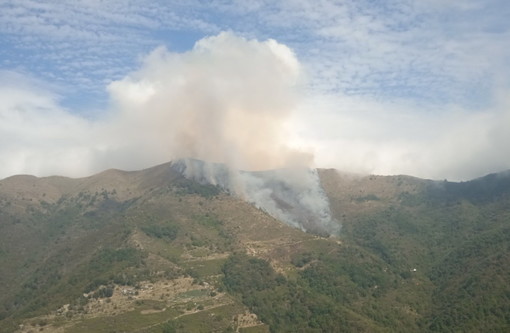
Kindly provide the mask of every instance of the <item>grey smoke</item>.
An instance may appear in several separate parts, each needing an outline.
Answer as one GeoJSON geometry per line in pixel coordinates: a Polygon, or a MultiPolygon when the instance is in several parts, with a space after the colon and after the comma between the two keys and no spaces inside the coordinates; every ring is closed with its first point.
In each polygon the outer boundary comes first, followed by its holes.
{"type": "Polygon", "coordinates": [[[321,186],[317,170],[308,168],[288,168],[265,171],[244,171],[231,169],[223,164],[213,163],[192,159],[183,159],[173,163],[173,167],[187,177],[200,183],[218,185],[232,194],[247,201],[266,212],[275,218],[289,225],[302,230],[324,236],[328,235],[338,235],[341,227],[339,222],[332,217],[327,196],[321,186]]]}

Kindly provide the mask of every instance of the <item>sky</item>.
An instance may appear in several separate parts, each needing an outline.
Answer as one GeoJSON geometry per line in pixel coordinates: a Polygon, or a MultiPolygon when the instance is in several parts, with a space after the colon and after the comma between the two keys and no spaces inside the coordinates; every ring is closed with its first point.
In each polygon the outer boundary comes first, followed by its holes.
{"type": "Polygon", "coordinates": [[[236,168],[255,170],[293,166],[335,168],[347,172],[390,175],[404,174],[433,179],[466,180],[510,168],[510,2],[503,0],[473,0],[451,1],[432,0],[272,1],[186,1],[104,0],[72,1],[0,0],[0,179],[15,174],[86,176],[112,167],[132,171],[186,156],[224,163],[236,168]]]}

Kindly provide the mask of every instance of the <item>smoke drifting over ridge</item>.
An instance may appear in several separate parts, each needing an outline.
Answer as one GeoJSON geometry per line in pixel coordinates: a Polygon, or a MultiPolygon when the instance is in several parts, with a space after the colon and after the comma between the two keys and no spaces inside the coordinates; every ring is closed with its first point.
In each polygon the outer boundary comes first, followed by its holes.
{"type": "Polygon", "coordinates": [[[146,60],[141,70],[120,81],[112,83],[109,88],[118,108],[116,123],[139,131],[138,142],[153,136],[154,149],[167,149],[162,153],[173,160],[185,158],[175,165],[188,177],[204,183],[217,184],[288,224],[305,230],[323,234],[338,234],[339,224],[331,218],[327,197],[322,190],[317,173],[310,169],[313,158],[312,154],[288,148],[285,123],[295,107],[300,73],[299,63],[290,49],[272,40],[262,42],[246,40],[227,33],[199,41],[191,52],[180,54],[172,54],[161,48],[154,51],[146,60]]]}
{"type": "MultiPolygon", "coordinates": [[[[56,87],[15,72],[0,70],[0,178],[22,173],[44,176],[55,174],[76,177],[85,176],[110,168],[136,170],[183,158],[193,158],[226,164],[232,170],[256,171],[287,168],[304,169],[312,167],[312,160],[322,167],[334,167],[344,171],[383,174],[405,174],[436,179],[465,180],[493,172],[510,168],[510,130],[510,103],[506,86],[502,88],[492,106],[476,111],[463,109],[454,105],[435,112],[405,102],[372,100],[347,96],[340,93],[318,93],[301,86],[301,70],[299,62],[289,48],[272,40],[262,42],[241,38],[230,32],[200,40],[189,52],[176,53],[160,47],[142,59],[140,69],[108,85],[111,104],[107,109],[95,111],[97,118],[88,119],[63,107],[58,95],[48,90],[56,87]],[[315,155],[292,148],[292,144],[313,147],[315,155]]],[[[235,193],[242,193],[242,182],[238,182],[235,193]]],[[[306,181],[314,184],[313,176],[306,181]]]]}
{"type": "Polygon", "coordinates": [[[183,159],[173,163],[173,168],[184,174],[186,177],[202,183],[217,185],[237,196],[264,210],[272,216],[296,228],[324,236],[338,235],[340,231],[340,224],[332,218],[328,199],[321,186],[317,170],[308,168],[288,168],[253,172],[230,169],[226,165],[191,159],[183,159]]]}
{"type": "Polygon", "coordinates": [[[111,99],[111,107],[103,118],[90,121],[62,109],[54,96],[37,97],[43,89],[34,89],[30,82],[23,82],[22,89],[15,91],[0,89],[0,96],[5,103],[0,108],[0,137],[10,145],[0,145],[0,157],[9,163],[2,171],[16,170],[40,176],[55,174],[70,176],[84,176],[110,168],[140,169],[172,160],[188,161],[182,170],[188,177],[221,185],[233,194],[253,203],[275,217],[293,226],[325,234],[338,233],[339,225],[331,220],[327,199],[321,189],[317,173],[311,170],[313,159],[312,154],[290,148],[286,124],[292,115],[298,101],[301,73],[299,62],[289,48],[272,40],[262,42],[241,38],[229,32],[198,41],[192,50],[184,53],[172,53],[162,47],[155,50],[143,59],[140,69],[117,81],[112,82],[107,88],[111,99]],[[200,168],[191,168],[190,158],[205,161],[200,168]],[[214,163],[221,163],[227,172],[219,172],[214,163]],[[274,169],[286,171],[253,172],[274,169]],[[27,95],[24,91],[37,91],[27,95]],[[208,175],[207,170],[216,171],[208,175]]]}

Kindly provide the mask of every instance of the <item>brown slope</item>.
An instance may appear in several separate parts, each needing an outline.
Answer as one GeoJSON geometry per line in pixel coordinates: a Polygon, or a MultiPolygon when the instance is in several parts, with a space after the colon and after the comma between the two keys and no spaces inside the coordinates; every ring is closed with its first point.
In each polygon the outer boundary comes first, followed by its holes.
{"type": "MultiPolygon", "coordinates": [[[[39,178],[28,176],[15,176],[0,181],[1,214],[0,225],[0,261],[2,268],[0,275],[2,281],[0,303],[9,304],[3,314],[16,316],[16,309],[9,308],[28,283],[34,285],[34,275],[41,286],[31,292],[31,297],[36,300],[42,297],[49,305],[41,305],[39,309],[47,311],[63,305],[67,294],[74,295],[67,282],[87,265],[102,248],[139,248],[148,255],[143,269],[155,272],[175,267],[180,274],[188,269],[195,270],[200,274],[207,274],[207,266],[217,272],[224,258],[234,251],[243,251],[271,260],[277,269],[284,270],[290,259],[290,252],[304,241],[316,239],[285,225],[249,204],[225,194],[205,197],[182,186],[183,177],[173,170],[170,163],[140,171],[131,172],[109,170],[90,177],[75,179],[60,177],[39,178]],[[164,225],[168,223],[179,226],[178,238],[171,242],[145,234],[143,228],[148,225],[164,225]],[[47,269],[54,269],[60,277],[54,282],[46,282],[52,275],[47,269]],[[46,295],[45,290],[58,293],[46,295]]],[[[82,281],[75,285],[83,289],[82,281]]],[[[22,303],[18,309],[25,311],[22,303]]]]}

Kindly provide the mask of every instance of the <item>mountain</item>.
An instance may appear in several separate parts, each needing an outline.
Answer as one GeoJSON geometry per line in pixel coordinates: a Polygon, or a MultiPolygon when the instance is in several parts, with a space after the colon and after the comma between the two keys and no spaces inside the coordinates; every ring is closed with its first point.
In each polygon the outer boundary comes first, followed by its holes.
{"type": "Polygon", "coordinates": [[[324,170],[321,176],[334,213],[343,217],[342,236],[383,259],[392,269],[399,270],[406,283],[414,283],[412,293],[417,295],[415,311],[421,317],[418,322],[419,331],[457,332],[506,331],[510,328],[510,288],[506,282],[510,277],[510,172],[504,172],[461,183],[425,180],[404,176],[389,177],[373,176],[360,177],[340,176],[334,170],[324,170]]]}
{"type": "Polygon", "coordinates": [[[504,172],[461,183],[425,180],[406,176],[366,176],[346,174],[333,170],[320,170],[309,177],[320,181],[320,190],[308,191],[304,197],[287,179],[279,182],[272,176],[279,171],[246,176],[271,189],[276,207],[283,212],[304,212],[296,206],[323,192],[329,204],[327,214],[320,208],[320,218],[314,219],[312,206],[306,211],[309,217],[293,228],[292,220],[283,221],[261,201],[247,200],[221,182],[205,178],[190,177],[182,163],[174,162],[135,172],[111,170],[86,178],[16,176],[0,180],[0,332],[353,332],[502,332],[510,329],[510,172],[504,172]],[[324,232],[332,229],[317,228],[325,217],[342,226],[340,233],[327,238],[324,232]]]}

